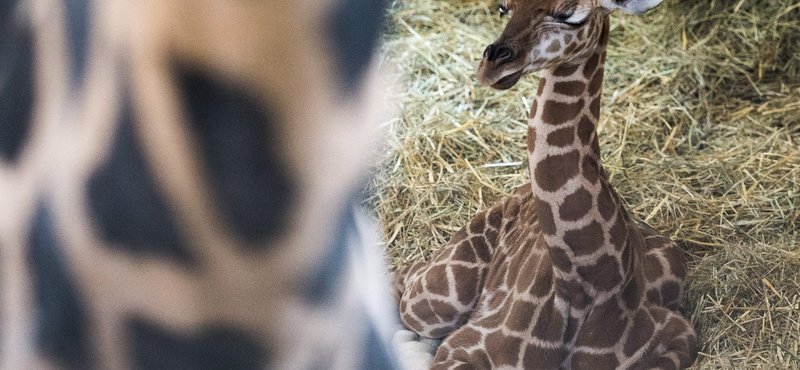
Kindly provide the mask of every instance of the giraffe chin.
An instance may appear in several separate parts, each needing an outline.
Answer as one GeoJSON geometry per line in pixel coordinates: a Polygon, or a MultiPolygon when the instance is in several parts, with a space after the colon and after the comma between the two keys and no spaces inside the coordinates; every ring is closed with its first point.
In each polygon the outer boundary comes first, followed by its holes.
{"type": "Polygon", "coordinates": [[[499,90],[504,90],[508,89],[512,87],[519,81],[523,74],[523,70],[521,70],[506,76],[500,79],[491,85],[492,88],[499,90]]]}

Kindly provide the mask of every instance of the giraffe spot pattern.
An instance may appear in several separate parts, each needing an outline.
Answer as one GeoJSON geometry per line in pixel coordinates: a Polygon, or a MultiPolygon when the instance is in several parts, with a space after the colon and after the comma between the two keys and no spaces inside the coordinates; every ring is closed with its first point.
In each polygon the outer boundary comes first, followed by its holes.
{"type": "Polygon", "coordinates": [[[586,330],[582,331],[580,336],[577,340],[575,346],[581,346],[602,347],[617,343],[622,339],[628,324],[628,318],[620,308],[615,299],[611,299],[599,305],[592,308],[592,313],[584,324],[585,328],[595,328],[595,330],[586,330]]]}
{"type": "Polygon", "coordinates": [[[351,245],[362,245],[356,223],[355,212],[358,197],[353,197],[353,199],[343,211],[330,244],[327,248],[326,256],[321,260],[322,264],[315,269],[313,275],[307,280],[303,295],[308,302],[313,305],[331,304],[337,295],[338,289],[342,286],[345,273],[347,269],[347,263],[351,245]]]}
{"type": "MultiPolygon", "coordinates": [[[[540,261],[534,281],[530,288],[529,293],[534,297],[544,297],[550,294],[552,290],[554,277],[553,269],[550,267],[554,264],[540,261]]],[[[549,257],[546,256],[541,258],[544,260],[549,257]]],[[[566,268],[571,269],[571,262],[568,267],[566,268]]],[[[560,267],[563,270],[564,265],[560,267]]]]}
{"type": "Polygon", "coordinates": [[[565,147],[573,144],[574,140],[574,136],[575,129],[572,127],[566,127],[552,132],[547,136],[547,141],[549,145],[557,147],[565,147]]]}
{"type": "Polygon", "coordinates": [[[595,127],[593,121],[588,117],[584,115],[579,122],[577,132],[578,137],[583,145],[588,145],[592,137],[595,132],[595,127]]]}
{"type": "Polygon", "coordinates": [[[597,198],[597,207],[599,212],[603,218],[607,221],[611,219],[614,214],[616,210],[616,206],[612,199],[611,193],[609,187],[605,182],[601,182],[601,188],[597,198]]]}
{"type": "Polygon", "coordinates": [[[599,180],[600,174],[598,169],[598,165],[595,159],[590,156],[586,155],[581,161],[582,173],[584,177],[589,183],[594,184],[599,180]]]}
{"type": "Polygon", "coordinates": [[[503,213],[501,207],[495,207],[490,210],[487,218],[490,226],[495,229],[500,229],[502,225],[503,217],[503,213]]]}
{"type": "Polygon", "coordinates": [[[602,87],[603,79],[603,75],[602,70],[597,70],[591,80],[587,91],[590,96],[594,96],[598,94],[602,87]]]}
{"type": "Polygon", "coordinates": [[[583,108],[585,103],[583,99],[581,99],[573,103],[564,103],[552,100],[545,101],[543,109],[542,119],[545,123],[553,125],[560,125],[570,121],[574,120],[583,108]]]}
{"type": "Polygon", "coordinates": [[[533,330],[531,334],[536,337],[544,341],[561,341],[565,327],[564,317],[555,308],[552,300],[550,300],[542,306],[539,316],[536,321],[533,330]]]}
{"type": "Polygon", "coordinates": [[[19,24],[12,19],[19,6],[19,0],[4,0],[0,6],[0,158],[12,162],[16,160],[21,152],[25,141],[29,134],[31,123],[34,100],[34,75],[33,36],[28,25],[19,24]]]}
{"type": "Polygon", "coordinates": [[[614,224],[609,231],[610,239],[609,237],[609,242],[615,246],[617,250],[622,249],[628,237],[629,233],[625,222],[622,217],[617,217],[614,224]]]}
{"type": "Polygon", "coordinates": [[[484,236],[480,235],[470,237],[470,242],[472,247],[479,259],[483,262],[489,262],[491,259],[491,255],[489,246],[484,236]]]}
{"type": "Polygon", "coordinates": [[[449,291],[447,271],[447,265],[436,265],[431,267],[425,274],[425,289],[430,293],[437,295],[445,296],[449,295],[449,291]]]}
{"type": "Polygon", "coordinates": [[[342,90],[345,96],[350,96],[357,92],[364,78],[378,44],[388,1],[384,0],[340,0],[332,12],[329,20],[328,27],[332,40],[331,51],[336,57],[336,64],[340,73],[342,90]]]}
{"type": "Polygon", "coordinates": [[[676,247],[672,247],[665,250],[664,256],[666,259],[670,268],[671,273],[681,279],[685,278],[686,274],[686,268],[685,259],[683,253],[680,249],[676,247]]]}
{"type": "Polygon", "coordinates": [[[575,97],[579,96],[584,92],[586,88],[586,84],[581,81],[563,81],[559,82],[556,82],[553,87],[553,91],[559,94],[571,97],[575,97]]]}
{"type": "MultiPolygon", "coordinates": [[[[536,139],[537,137],[536,130],[533,126],[529,126],[528,129],[527,141],[528,143],[528,150],[530,153],[534,152],[534,151],[536,147],[536,139]]],[[[533,103],[536,104],[536,102],[533,103]]]]}
{"type": "Polygon", "coordinates": [[[596,221],[595,221],[580,229],[566,231],[564,234],[564,241],[576,256],[588,255],[597,251],[602,245],[604,241],[604,234],[602,226],[596,221]]]}
{"type": "Polygon", "coordinates": [[[476,298],[477,292],[475,288],[479,286],[480,274],[478,268],[471,268],[455,265],[457,266],[452,266],[456,284],[457,296],[460,303],[466,305],[472,302],[476,298]]]}
{"type": "Polygon", "coordinates": [[[89,178],[86,189],[89,209],[101,237],[105,239],[109,248],[117,249],[137,255],[166,258],[187,266],[192,266],[197,262],[175,220],[175,214],[165,200],[145,159],[135,127],[135,120],[131,98],[127,93],[123,93],[117,119],[117,130],[109,158],[89,178]]]}
{"type": "Polygon", "coordinates": [[[655,330],[655,325],[644,308],[640,308],[634,317],[632,325],[637,330],[631,330],[625,341],[623,348],[623,353],[630,358],[637,350],[645,345],[652,336],[655,330]]]}
{"type": "Polygon", "coordinates": [[[635,309],[642,303],[642,299],[644,296],[644,281],[642,281],[641,275],[635,275],[622,290],[622,301],[629,310],[635,309]]]}
{"type": "Polygon", "coordinates": [[[530,343],[526,348],[523,357],[523,366],[525,369],[546,368],[557,368],[561,360],[563,351],[558,349],[540,347],[530,343]]]}
{"type": "Polygon", "coordinates": [[[540,161],[536,166],[534,178],[537,184],[542,190],[550,192],[556,191],[577,175],[579,170],[580,153],[577,151],[572,151],[568,153],[560,155],[551,155],[540,161]]]}
{"type": "Polygon", "coordinates": [[[465,326],[454,332],[448,340],[454,348],[467,348],[472,347],[477,345],[481,342],[483,335],[478,331],[468,326],[465,326]]]}
{"type": "Polygon", "coordinates": [[[138,317],[132,317],[125,324],[126,334],[131,344],[131,352],[134,368],[144,370],[171,370],[175,369],[210,370],[220,369],[239,370],[255,370],[263,368],[268,358],[268,351],[249,335],[235,328],[223,326],[215,326],[204,328],[195,334],[175,333],[138,317]]]}
{"type": "Polygon", "coordinates": [[[680,297],[681,287],[679,284],[673,281],[667,281],[662,285],[661,289],[663,302],[666,304],[672,304],[678,302],[680,297]]]}
{"type": "Polygon", "coordinates": [[[593,197],[585,188],[580,187],[573,193],[567,196],[559,208],[559,215],[561,220],[568,221],[575,221],[579,220],[589,213],[590,210],[593,205],[593,197]]]}
{"type": "Polygon", "coordinates": [[[586,79],[590,79],[590,78],[598,69],[600,61],[600,55],[597,53],[593,53],[587,60],[584,65],[583,71],[583,75],[586,79]]]}
{"type": "Polygon", "coordinates": [[[90,34],[92,22],[91,16],[92,10],[88,0],[65,0],[66,20],[66,30],[69,46],[68,52],[70,57],[71,83],[77,88],[85,78],[86,62],[89,53],[90,39],[90,34]]]}
{"type": "Polygon", "coordinates": [[[664,272],[660,261],[656,255],[648,254],[645,259],[644,271],[646,280],[651,282],[654,281],[664,274],[664,272]]]}
{"type": "Polygon", "coordinates": [[[561,48],[561,44],[559,40],[557,39],[555,40],[553,40],[546,50],[547,53],[554,53],[560,50],[561,48]]]}
{"type": "Polygon", "coordinates": [[[477,257],[474,251],[469,244],[465,242],[462,242],[457,244],[455,248],[451,259],[454,261],[460,261],[470,263],[477,263],[477,257]]]}
{"type": "Polygon", "coordinates": [[[553,71],[553,75],[559,77],[564,77],[573,75],[580,67],[580,65],[578,64],[563,64],[559,66],[553,71]]]}
{"type": "Polygon", "coordinates": [[[600,95],[599,95],[594,98],[590,104],[589,108],[591,113],[595,119],[599,119],[600,115],[600,99],[601,99],[600,95]]]}
{"type": "MultiPolygon", "coordinates": [[[[541,96],[544,92],[545,88],[547,85],[547,80],[545,77],[541,77],[539,81],[539,85],[537,89],[537,96],[541,96]]],[[[535,100],[538,101],[538,100],[539,99],[535,100]]]]}
{"type": "Polygon", "coordinates": [[[469,224],[469,232],[473,234],[479,234],[484,232],[486,223],[485,218],[485,212],[481,212],[472,219],[469,224]]]}
{"type": "Polygon", "coordinates": [[[556,227],[554,218],[550,204],[538,198],[534,198],[535,207],[539,216],[539,222],[538,224],[542,232],[549,235],[552,235],[556,233],[556,227]]]}
{"type": "Polygon", "coordinates": [[[209,177],[209,183],[222,213],[229,222],[235,233],[250,243],[252,248],[264,249],[263,240],[280,236],[288,228],[291,218],[288,212],[295,202],[297,186],[279,155],[280,140],[277,131],[282,123],[275,110],[257,99],[247,91],[206,71],[178,64],[174,71],[179,88],[183,95],[191,127],[197,135],[209,177]]]}
{"type": "Polygon", "coordinates": [[[504,335],[501,331],[496,331],[487,335],[485,341],[486,351],[494,368],[505,366],[516,366],[519,360],[519,355],[521,351],[522,339],[517,337],[504,335]]]}
{"type": "Polygon", "coordinates": [[[522,332],[528,330],[529,327],[533,320],[533,316],[535,312],[535,307],[533,303],[520,300],[513,302],[512,306],[504,323],[505,327],[512,331],[522,332]]]}
{"type": "Polygon", "coordinates": [[[34,333],[37,350],[63,368],[70,370],[90,370],[96,368],[95,360],[90,350],[92,339],[88,330],[90,322],[78,292],[75,287],[56,228],[54,217],[49,207],[40,202],[36,210],[30,231],[27,259],[32,276],[33,290],[35,306],[33,314],[35,321],[34,333]]]}
{"type": "Polygon", "coordinates": [[[589,282],[593,287],[599,291],[609,291],[619,285],[622,281],[622,277],[619,272],[619,263],[613,256],[607,255],[602,255],[593,265],[577,267],[577,271],[584,281],[589,282]]]}
{"type": "Polygon", "coordinates": [[[619,362],[613,353],[596,355],[580,352],[578,352],[573,355],[571,362],[571,368],[576,369],[610,370],[615,369],[619,366],[619,362]]]}

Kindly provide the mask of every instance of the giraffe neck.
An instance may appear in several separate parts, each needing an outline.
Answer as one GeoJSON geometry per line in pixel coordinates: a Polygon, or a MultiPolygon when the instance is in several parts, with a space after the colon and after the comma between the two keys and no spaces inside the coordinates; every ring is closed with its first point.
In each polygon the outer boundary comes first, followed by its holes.
{"type": "Polygon", "coordinates": [[[563,65],[541,73],[537,101],[532,109],[529,124],[528,143],[531,180],[540,227],[554,267],[554,276],[562,282],[567,282],[571,290],[577,290],[595,300],[605,294],[610,297],[617,293],[625,282],[620,281],[633,262],[631,251],[626,251],[628,234],[628,215],[606,178],[601,164],[596,128],[600,112],[601,87],[603,79],[608,29],[607,16],[600,30],[599,44],[593,54],[581,64],[563,65]]]}

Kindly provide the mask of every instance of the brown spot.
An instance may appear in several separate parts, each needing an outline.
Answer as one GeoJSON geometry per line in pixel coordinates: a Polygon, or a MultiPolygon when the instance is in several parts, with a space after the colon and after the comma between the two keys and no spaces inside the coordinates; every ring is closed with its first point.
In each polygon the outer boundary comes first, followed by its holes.
{"type": "Polygon", "coordinates": [[[539,221],[539,225],[541,229],[541,231],[549,235],[552,235],[556,233],[556,227],[552,210],[551,206],[546,202],[538,198],[534,198],[535,208],[536,208],[539,221]]]}
{"type": "Polygon", "coordinates": [[[557,190],[566,184],[569,180],[573,178],[578,174],[579,168],[580,153],[577,151],[572,151],[568,153],[560,155],[552,155],[547,157],[536,164],[535,169],[535,178],[537,185],[545,191],[552,192],[557,190]]]}
{"type": "Polygon", "coordinates": [[[431,330],[429,334],[431,338],[437,339],[438,338],[442,338],[446,336],[452,332],[453,328],[451,327],[442,327],[444,328],[440,328],[432,330],[431,330]]]}
{"type": "Polygon", "coordinates": [[[622,290],[622,302],[624,302],[626,307],[630,310],[636,309],[642,303],[642,299],[644,296],[644,283],[640,274],[636,274],[628,283],[622,290]]]}
{"type": "Polygon", "coordinates": [[[456,285],[456,292],[460,303],[467,305],[471,303],[475,300],[477,293],[480,289],[479,285],[480,273],[477,268],[469,268],[458,265],[453,265],[451,268],[453,272],[456,285]]]}
{"type": "Polygon", "coordinates": [[[619,362],[614,354],[612,353],[600,355],[588,354],[580,352],[576,352],[571,359],[571,368],[576,369],[610,370],[615,369],[619,366],[619,362]]]}
{"type": "Polygon", "coordinates": [[[562,82],[557,82],[554,84],[553,91],[559,94],[571,97],[576,97],[582,95],[586,88],[586,84],[581,81],[564,81],[562,82]]]}
{"type": "Polygon", "coordinates": [[[637,329],[635,330],[631,330],[625,342],[623,349],[624,354],[629,357],[633,355],[636,351],[645,345],[652,336],[655,330],[655,326],[650,317],[644,309],[641,309],[636,313],[632,327],[637,329]]]}
{"type": "Polygon", "coordinates": [[[606,45],[608,42],[608,40],[610,28],[609,24],[607,22],[605,23],[604,23],[602,27],[601,32],[599,39],[599,45],[606,45]]]}
{"type": "Polygon", "coordinates": [[[499,235],[499,231],[495,229],[489,229],[484,232],[484,233],[487,243],[491,246],[496,246],[498,242],[499,235]]]}
{"type": "Polygon", "coordinates": [[[600,213],[605,220],[609,221],[616,211],[616,206],[613,201],[611,196],[610,189],[606,182],[601,182],[601,189],[597,199],[597,206],[600,213]]]}
{"type": "Polygon", "coordinates": [[[506,317],[505,324],[510,331],[527,331],[533,320],[533,316],[535,309],[534,304],[526,301],[515,301],[513,304],[507,318],[506,317]]]}
{"type": "Polygon", "coordinates": [[[559,214],[561,219],[567,221],[576,221],[588,214],[593,204],[592,194],[584,188],[580,186],[574,193],[567,196],[559,209],[559,214]]]}
{"type": "Polygon", "coordinates": [[[562,54],[566,56],[573,54],[573,53],[580,45],[577,43],[571,43],[565,48],[562,54]]]}
{"type": "Polygon", "coordinates": [[[593,115],[595,119],[599,119],[600,113],[600,102],[601,96],[599,95],[594,98],[590,105],[590,111],[592,115],[593,115]]]}
{"type": "Polygon", "coordinates": [[[578,33],[576,37],[580,40],[584,39],[585,35],[585,28],[581,28],[578,33]]]}
{"type": "Polygon", "coordinates": [[[552,299],[542,306],[540,313],[533,330],[532,335],[535,337],[545,341],[560,341],[563,339],[563,335],[565,328],[565,319],[561,314],[561,313],[554,309],[554,305],[552,299]]]}
{"type": "Polygon", "coordinates": [[[457,233],[452,236],[449,243],[452,244],[457,243],[465,239],[468,235],[466,228],[461,228],[457,233]]]}
{"type": "Polygon", "coordinates": [[[565,44],[569,44],[573,39],[573,36],[571,34],[567,34],[564,36],[564,40],[565,44]]]}
{"type": "Polygon", "coordinates": [[[623,281],[619,271],[619,264],[615,257],[608,255],[604,255],[597,259],[597,262],[593,265],[577,267],[577,273],[582,277],[584,281],[590,282],[594,288],[600,291],[609,291],[619,285],[623,281]]]}
{"type": "Polygon", "coordinates": [[[588,94],[591,96],[597,95],[601,89],[603,81],[603,72],[602,68],[595,73],[590,82],[588,90],[588,94]]]}
{"type": "Polygon", "coordinates": [[[471,246],[467,243],[460,243],[456,245],[455,250],[452,256],[452,260],[457,261],[461,261],[471,263],[476,263],[477,259],[474,251],[471,246]]]}
{"type": "Polygon", "coordinates": [[[438,323],[438,321],[429,300],[425,300],[423,299],[415,304],[411,307],[411,311],[421,320],[427,324],[434,324],[438,323]]]}
{"type": "Polygon", "coordinates": [[[439,316],[440,322],[444,323],[449,322],[453,320],[459,316],[459,312],[450,303],[438,300],[430,300],[431,306],[435,315],[439,316]]]}
{"type": "Polygon", "coordinates": [[[579,322],[579,318],[575,317],[569,317],[567,327],[564,334],[564,343],[570,343],[573,339],[577,331],[579,322]]]}
{"type": "Polygon", "coordinates": [[[561,45],[560,41],[556,39],[557,40],[553,40],[546,50],[546,52],[550,53],[554,53],[560,50],[561,49],[561,45]]]}
{"type": "MultiPolygon", "coordinates": [[[[492,314],[483,317],[476,321],[475,325],[485,328],[496,329],[502,324],[503,320],[503,313],[499,311],[492,314]]],[[[469,322],[472,323],[472,321],[469,322]]]]}
{"type": "Polygon", "coordinates": [[[553,349],[540,347],[530,343],[525,350],[523,357],[523,369],[553,369],[558,368],[564,356],[563,349],[553,349]]]}
{"type": "Polygon", "coordinates": [[[573,120],[578,116],[583,108],[585,103],[583,99],[581,99],[574,103],[564,103],[552,100],[546,101],[543,109],[542,120],[546,123],[553,125],[560,125],[573,120]]]}
{"type": "Polygon", "coordinates": [[[573,280],[566,281],[564,280],[556,280],[555,285],[555,294],[562,299],[570,304],[574,308],[580,310],[588,306],[592,301],[584,289],[580,282],[573,280]]]}
{"type": "Polygon", "coordinates": [[[551,292],[553,285],[553,277],[554,275],[552,267],[553,263],[545,263],[542,260],[539,265],[532,285],[529,292],[533,297],[542,297],[546,296],[551,292]]]}
{"type": "Polygon", "coordinates": [[[591,145],[592,153],[594,153],[598,158],[600,155],[600,151],[598,139],[597,135],[595,135],[592,141],[591,145]]]}
{"type": "Polygon", "coordinates": [[[524,266],[520,268],[526,273],[518,275],[513,281],[513,285],[515,286],[517,293],[524,293],[531,285],[536,275],[538,264],[540,260],[540,255],[526,251],[527,255],[523,263],[518,265],[524,266]]]}
{"type": "Polygon", "coordinates": [[[418,333],[423,332],[425,328],[423,326],[421,323],[409,315],[402,315],[402,320],[405,326],[409,328],[418,333]]]}
{"type": "Polygon", "coordinates": [[[647,281],[652,282],[656,280],[663,275],[662,265],[658,257],[652,254],[648,254],[645,259],[644,269],[645,277],[647,281]]]}
{"type": "Polygon", "coordinates": [[[477,235],[469,239],[470,243],[476,254],[479,259],[484,262],[489,262],[491,259],[491,254],[490,249],[486,241],[485,237],[481,235],[477,235]]]}
{"type": "Polygon", "coordinates": [[[591,315],[587,319],[579,336],[576,342],[575,346],[607,347],[611,347],[621,339],[627,326],[628,320],[614,298],[600,305],[593,307],[591,315]]]}
{"type": "Polygon", "coordinates": [[[484,232],[485,228],[485,212],[482,212],[475,215],[469,224],[469,232],[473,234],[480,234],[484,232]]]}
{"type": "Polygon", "coordinates": [[[592,120],[588,117],[584,115],[581,119],[578,125],[577,134],[581,141],[582,145],[588,145],[592,137],[595,132],[595,126],[592,120]]]}
{"type": "Polygon", "coordinates": [[[446,296],[450,294],[446,269],[447,265],[433,265],[425,274],[425,287],[427,291],[433,294],[446,296]]]}
{"type": "Polygon", "coordinates": [[[574,74],[578,69],[581,66],[576,64],[575,65],[569,64],[571,65],[561,65],[556,68],[553,72],[554,77],[555,76],[562,77],[570,76],[574,74]]]}
{"type": "Polygon", "coordinates": [[[572,127],[567,127],[555,131],[550,133],[547,137],[547,141],[549,145],[559,147],[565,147],[574,143],[575,129],[572,127]]]}
{"type": "Polygon", "coordinates": [[[567,272],[571,271],[572,267],[572,262],[569,257],[566,251],[558,247],[550,247],[549,250],[550,259],[555,267],[563,271],[567,272]]]}
{"type": "Polygon", "coordinates": [[[522,343],[522,339],[516,337],[504,335],[501,331],[495,331],[495,332],[488,334],[485,341],[486,345],[486,351],[491,361],[494,368],[505,366],[516,366],[519,360],[522,343]]]}
{"type": "Polygon", "coordinates": [[[686,265],[685,258],[682,251],[675,246],[673,244],[672,247],[665,249],[663,254],[666,259],[669,266],[670,270],[674,275],[680,279],[684,279],[686,276],[686,265]]]}
{"type": "Polygon", "coordinates": [[[528,152],[533,153],[535,149],[537,136],[535,127],[529,125],[528,130],[528,135],[527,139],[528,143],[528,152]]]}
{"type": "Polygon", "coordinates": [[[589,57],[584,65],[583,72],[583,76],[588,79],[595,73],[598,68],[600,60],[600,55],[597,53],[595,53],[589,57]]]}
{"type": "Polygon", "coordinates": [[[488,217],[488,221],[490,226],[496,229],[498,229],[501,227],[503,218],[502,209],[501,207],[495,207],[490,210],[488,217]]]}
{"type": "Polygon", "coordinates": [[[675,302],[679,303],[681,292],[681,287],[678,283],[671,281],[666,281],[661,288],[662,296],[665,304],[675,302]]]}
{"type": "Polygon", "coordinates": [[[541,96],[543,93],[547,83],[547,79],[545,77],[541,77],[539,81],[539,85],[537,91],[537,96],[541,96]]]}
{"type": "Polygon", "coordinates": [[[449,339],[448,337],[448,341],[451,347],[456,348],[466,348],[474,346],[479,344],[482,338],[482,334],[476,330],[471,328],[467,326],[464,326],[453,333],[449,339]]]}
{"type": "Polygon", "coordinates": [[[604,233],[601,226],[598,222],[594,221],[582,229],[566,231],[564,235],[564,241],[576,256],[586,255],[594,253],[603,245],[604,239],[604,233]]]}
{"type": "Polygon", "coordinates": [[[538,109],[538,99],[535,99],[532,104],[531,110],[529,114],[529,118],[531,119],[535,117],[538,109]]]}
{"type": "Polygon", "coordinates": [[[592,157],[587,155],[583,157],[582,164],[582,174],[586,180],[593,184],[597,182],[599,178],[598,165],[596,161],[592,157]]]}
{"type": "Polygon", "coordinates": [[[653,305],[659,306],[663,305],[663,302],[660,293],[657,289],[649,289],[646,294],[647,302],[653,305]]]}
{"type": "Polygon", "coordinates": [[[618,251],[623,247],[628,236],[628,231],[627,226],[622,217],[618,217],[615,223],[609,231],[610,237],[609,242],[615,246],[618,251]]]}

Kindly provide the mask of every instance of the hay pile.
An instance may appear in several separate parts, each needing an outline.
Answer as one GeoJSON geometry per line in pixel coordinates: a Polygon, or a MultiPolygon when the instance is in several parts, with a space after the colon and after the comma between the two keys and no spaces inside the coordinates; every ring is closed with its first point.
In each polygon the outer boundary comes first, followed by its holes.
{"type": "MultiPolygon", "coordinates": [[[[800,369],[800,78],[800,0],[667,0],[666,4],[644,17],[613,15],[600,133],[604,164],[611,180],[634,216],[644,220],[679,243],[690,262],[689,290],[684,305],[699,334],[702,350],[694,369],[800,369]]],[[[406,0],[393,5],[383,55],[400,83],[397,119],[391,122],[392,134],[370,190],[373,195],[369,202],[383,223],[389,242],[387,248],[395,267],[428,257],[472,216],[528,181],[525,147],[526,119],[536,85],[536,76],[526,77],[513,89],[502,93],[479,85],[473,74],[484,48],[499,35],[504,24],[496,12],[494,2],[471,0],[406,0]]]]}

